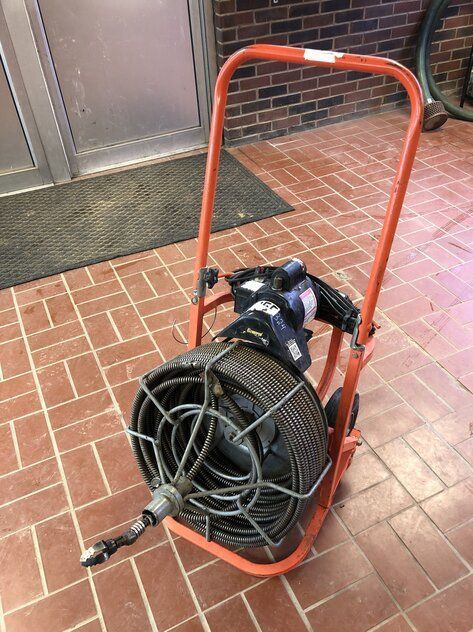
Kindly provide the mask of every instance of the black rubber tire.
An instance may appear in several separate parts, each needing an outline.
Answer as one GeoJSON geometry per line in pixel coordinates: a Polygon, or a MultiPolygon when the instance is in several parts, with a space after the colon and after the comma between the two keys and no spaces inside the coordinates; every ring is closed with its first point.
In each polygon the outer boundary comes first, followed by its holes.
{"type": "MultiPolygon", "coordinates": [[[[328,426],[334,428],[336,421],[342,392],[342,388],[340,387],[332,394],[325,407],[325,411],[327,418],[328,426]]],[[[358,394],[356,392],[353,405],[351,417],[347,433],[347,436],[351,431],[354,428],[359,411],[359,403],[360,399],[358,394]]]]}

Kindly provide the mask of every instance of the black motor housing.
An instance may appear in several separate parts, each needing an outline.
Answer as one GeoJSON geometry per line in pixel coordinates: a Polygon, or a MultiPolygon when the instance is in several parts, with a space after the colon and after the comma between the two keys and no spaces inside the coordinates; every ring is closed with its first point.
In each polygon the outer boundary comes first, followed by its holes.
{"type": "Polygon", "coordinates": [[[272,272],[270,276],[264,274],[231,286],[235,299],[235,312],[241,314],[236,320],[218,334],[218,337],[237,338],[251,342],[265,349],[285,362],[296,367],[302,372],[308,369],[311,363],[307,342],[313,333],[303,327],[315,318],[319,300],[319,288],[307,275],[305,264],[297,259],[292,259],[272,272]]]}

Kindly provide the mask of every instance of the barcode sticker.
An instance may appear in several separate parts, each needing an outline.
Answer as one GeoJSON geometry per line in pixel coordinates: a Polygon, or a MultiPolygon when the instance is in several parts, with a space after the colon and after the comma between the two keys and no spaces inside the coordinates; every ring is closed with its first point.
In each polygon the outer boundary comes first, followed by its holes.
{"type": "Polygon", "coordinates": [[[302,355],[298,346],[295,340],[293,339],[292,339],[288,341],[287,345],[290,352],[292,356],[295,361],[301,357],[302,357],[302,355]]]}

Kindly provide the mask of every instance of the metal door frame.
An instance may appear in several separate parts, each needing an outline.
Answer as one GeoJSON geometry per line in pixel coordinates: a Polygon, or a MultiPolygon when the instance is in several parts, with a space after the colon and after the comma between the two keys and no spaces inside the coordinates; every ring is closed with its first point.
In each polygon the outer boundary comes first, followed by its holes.
{"type": "Polygon", "coordinates": [[[20,190],[52,183],[52,178],[46,157],[37,128],[26,90],[24,85],[4,14],[0,5],[0,55],[10,89],[12,97],[25,138],[33,164],[28,167],[21,168],[15,171],[0,174],[0,194],[6,194],[20,190]]]}
{"type": "MultiPolygon", "coordinates": [[[[36,123],[36,129],[39,136],[53,182],[60,182],[70,180],[71,176],[67,159],[48,91],[27,12],[24,0],[0,0],[9,34],[19,70],[18,75],[27,95],[33,118],[36,123]]],[[[28,131],[31,135],[31,130],[29,126],[28,131]]]]}
{"type": "MultiPolygon", "coordinates": [[[[36,42],[37,54],[41,64],[44,82],[49,94],[51,109],[57,122],[57,127],[62,139],[61,143],[70,177],[95,172],[185,151],[206,146],[208,140],[210,117],[210,99],[216,74],[215,49],[211,17],[212,15],[211,0],[188,0],[188,5],[196,81],[197,98],[200,122],[199,127],[154,136],[148,139],[130,141],[101,149],[96,149],[76,154],[74,142],[49,49],[38,2],[37,0],[21,0],[28,15],[31,36],[36,42]],[[118,157],[125,145],[129,151],[129,157],[123,161],[118,157]],[[147,155],[146,148],[150,149],[159,142],[159,150],[147,155]],[[181,143],[184,137],[188,137],[184,147],[181,143]]],[[[19,0],[1,0],[8,3],[18,4],[19,0]]]]}

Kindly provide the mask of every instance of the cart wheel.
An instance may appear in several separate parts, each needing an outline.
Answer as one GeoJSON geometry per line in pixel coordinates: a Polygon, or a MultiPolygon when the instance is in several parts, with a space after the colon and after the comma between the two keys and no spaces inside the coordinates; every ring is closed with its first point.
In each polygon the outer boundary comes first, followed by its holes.
{"type": "MultiPolygon", "coordinates": [[[[326,417],[327,415],[328,426],[334,428],[336,423],[337,415],[342,393],[342,387],[339,387],[331,396],[325,407],[326,417]]],[[[347,436],[351,431],[355,425],[359,410],[359,394],[356,392],[351,414],[351,417],[347,433],[347,436]]]]}

